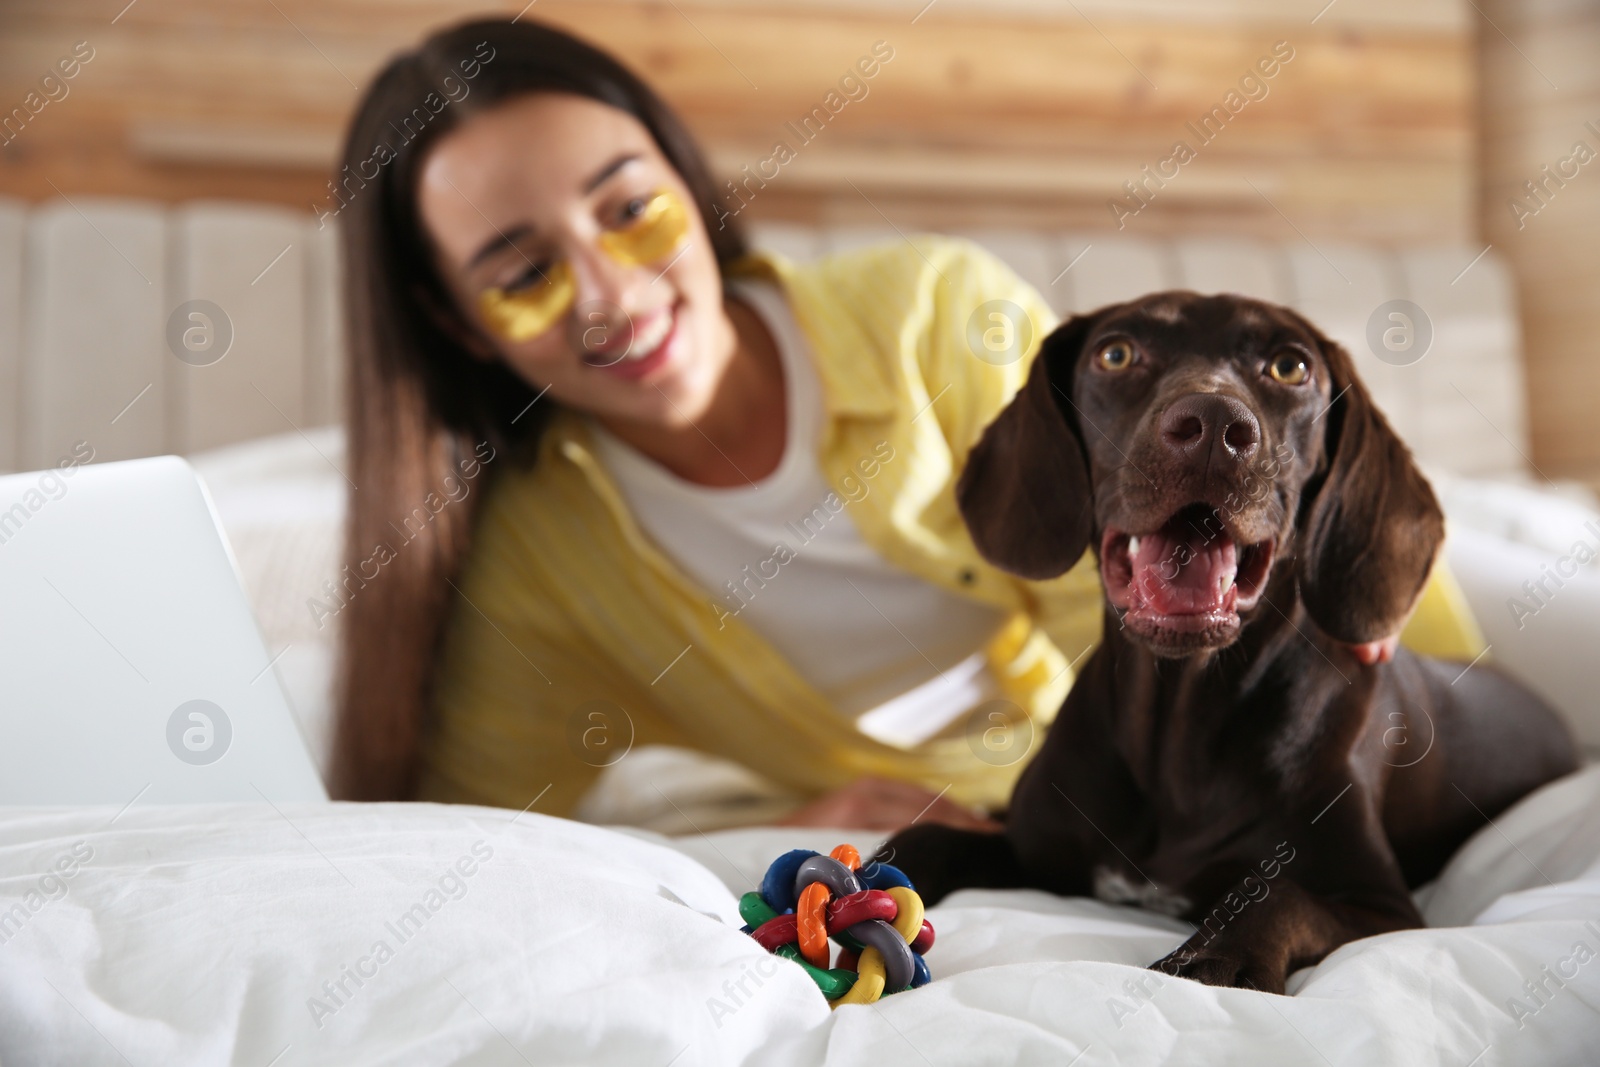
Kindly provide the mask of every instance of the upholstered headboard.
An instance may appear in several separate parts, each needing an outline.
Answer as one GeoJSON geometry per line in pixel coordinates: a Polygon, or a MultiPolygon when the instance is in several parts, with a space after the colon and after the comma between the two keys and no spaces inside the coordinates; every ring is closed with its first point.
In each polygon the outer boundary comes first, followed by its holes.
{"type": "MultiPolygon", "coordinates": [[[[259,436],[324,425],[339,419],[341,384],[335,235],[307,214],[260,204],[197,202],[178,206],[78,197],[39,205],[0,200],[0,470],[33,469],[57,463],[80,439],[93,445],[96,460],[196,451],[259,436]]],[[[1426,465],[1464,475],[1524,474],[1528,442],[1518,323],[1511,281],[1496,254],[1458,246],[1381,247],[1296,238],[1281,244],[1222,238],[1145,238],[1108,233],[982,232],[966,234],[1001,256],[1065,315],[1165,287],[1240,292],[1295,306],[1351,350],[1380,403],[1426,465]],[[1414,363],[1415,349],[1379,359],[1368,342],[1369,330],[1406,329],[1384,306],[1397,298],[1413,302],[1411,329],[1431,324],[1431,347],[1414,363]]],[[[900,236],[893,228],[816,228],[771,224],[754,228],[755,243],[800,259],[900,236]]]]}

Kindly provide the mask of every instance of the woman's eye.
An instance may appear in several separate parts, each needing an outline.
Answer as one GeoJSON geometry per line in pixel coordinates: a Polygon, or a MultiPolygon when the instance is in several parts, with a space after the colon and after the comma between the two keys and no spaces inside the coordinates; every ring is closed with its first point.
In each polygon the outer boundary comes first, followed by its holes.
{"type": "Polygon", "coordinates": [[[649,194],[632,198],[620,206],[618,223],[602,231],[597,238],[599,245],[620,265],[635,267],[659,262],[684,245],[690,236],[693,210],[676,192],[667,187],[649,194]]]}
{"type": "Polygon", "coordinates": [[[644,215],[650,203],[650,197],[635,197],[626,202],[622,210],[621,222],[625,225],[632,223],[644,215]]]}
{"type": "Polygon", "coordinates": [[[552,264],[546,263],[531,264],[524,270],[520,272],[506,285],[502,287],[505,292],[514,292],[523,291],[548,281],[552,264]]]}
{"type": "Polygon", "coordinates": [[[1111,371],[1122,371],[1132,366],[1135,360],[1135,355],[1132,346],[1126,342],[1119,341],[1110,343],[1102,348],[1098,355],[1098,362],[1103,369],[1111,371]]]}
{"type": "Polygon", "coordinates": [[[1310,369],[1304,358],[1294,353],[1283,353],[1273,358],[1268,367],[1271,377],[1281,383],[1289,385],[1302,385],[1310,379],[1310,369]]]}

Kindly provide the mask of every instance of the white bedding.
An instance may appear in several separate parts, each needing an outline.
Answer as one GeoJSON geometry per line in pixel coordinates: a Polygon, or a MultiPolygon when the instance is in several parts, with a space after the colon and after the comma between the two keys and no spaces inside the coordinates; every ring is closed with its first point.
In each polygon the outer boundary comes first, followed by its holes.
{"type": "Polygon", "coordinates": [[[1207,987],[1142,970],[1186,936],[1183,924],[1147,912],[1029,891],[959,893],[929,914],[937,930],[930,986],[832,1013],[800,967],[766,955],[738,928],[735,901],[787,847],[875,846],[875,839],[843,832],[751,828],[673,839],[494,809],[426,805],[222,806],[0,811],[0,909],[21,908],[0,931],[0,1064],[44,1064],[578,1064],[1081,1064],[1559,1065],[1596,1063],[1600,1024],[1600,767],[1591,767],[1534,795],[1473,838],[1422,900],[1431,927],[1352,943],[1291,980],[1291,998],[1207,987]],[[1567,977],[1537,1001],[1523,987],[1546,967],[1567,977]]]}

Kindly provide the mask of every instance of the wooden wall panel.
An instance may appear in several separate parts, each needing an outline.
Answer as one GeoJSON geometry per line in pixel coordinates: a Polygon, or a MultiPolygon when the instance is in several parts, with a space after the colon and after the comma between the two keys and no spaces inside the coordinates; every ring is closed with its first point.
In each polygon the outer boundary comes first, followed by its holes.
{"type": "Polygon", "coordinates": [[[1483,7],[1499,29],[1482,34],[1482,88],[1484,179],[1480,208],[1485,239],[1510,260],[1516,276],[1522,317],[1534,462],[1550,477],[1579,477],[1600,486],[1600,439],[1594,432],[1600,397],[1600,303],[1594,298],[1600,275],[1600,58],[1600,4],[1568,0],[1499,0],[1483,7]],[[1590,153],[1591,162],[1578,163],[1580,144],[1590,153]],[[1528,181],[1542,185],[1537,195],[1528,192],[1528,181]]]}
{"type": "MultiPolygon", "coordinates": [[[[1343,235],[1388,241],[1468,238],[1475,222],[1472,27],[1459,0],[1296,2],[1257,0],[1101,0],[1073,6],[1039,0],[865,0],[538,0],[527,13],[573,29],[616,51],[684,112],[725,175],[767,158],[789,121],[815,107],[849,67],[881,39],[895,50],[863,98],[851,103],[749,203],[751,218],[880,223],[883,212],[905,229],[1047,224],[1113,228],[1112,197],[1135,207],[1122,188],[1185,138],[1199,153],[1127,223],[1128,230],[1343,235]],[[1289,41],[1295,58],[1204,148],[1188,131],[1279,40],[1289,41]]],[[[348,111],[385,58],[435,27],[485,8],[448,0],[139,0],[118,15],[119,0],[13,0],[0,10],[0,110],[14,106],[53,61],[84,39],[96,50],[64,100],[50,104],[0,153],[0,192],[39,200],[63,190],[184,199],[221,196],[272,200],[308,210],[320,196],[348,111]]],[[[523,0],[496,8],[514,14],[523,0]]]]}
{"type": "Polygon", "coordinates": [[[27,211],[24,203],[0,199],[0,471],[17,470],[22,443],[21,432],[23,335],[22,331],[24,290],[23,273],[27,227],[27,211]]]}

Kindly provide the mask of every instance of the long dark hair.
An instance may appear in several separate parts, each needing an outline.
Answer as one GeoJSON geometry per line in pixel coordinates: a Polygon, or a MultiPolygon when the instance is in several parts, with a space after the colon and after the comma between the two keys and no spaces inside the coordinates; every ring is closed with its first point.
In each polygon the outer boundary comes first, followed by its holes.
{"type": "MultiPolygon", "coordinates": [[[[538,392],[501,362],[473,358],[465,344],[472,331],[432,265],[430,246],[416,211],[416,183],[427,146],[474,115],[521,94],[557,90],[598,100],[638,118],[684,181],[706,220],[718,217],[714,187],[700,150],[679,118],[649,87],[611,56],[562,31],[533,21],[475,20],[435,33],[413,51],[395,57],[373,83],[352,120],[325,216],[335,213],[341,226],[348,355],[346,421],[351,489],[345,540],[345,594],[335,686],[336,719],[330,789],[344,799],[405,799],[414,793],[419,747],[451,583],[468,548],[481,489],[442,509],[367,581],[376,547],[396,541],[396,525],[462,472],[459,464],[495,451],[488,478],[508,463],[531,462],[537,437],[556,410],[548,398],[530,406],[538,392]]],[[[747,251],[741,232],[732,224],[707,227],[718,262],[725,267],[747,251]]]]}

